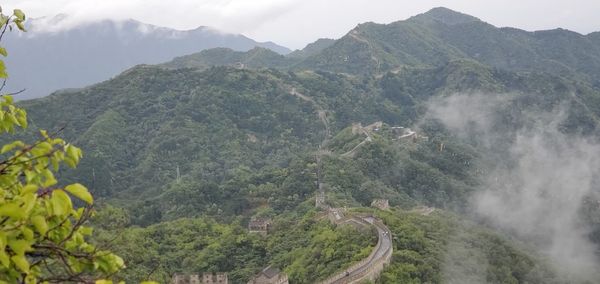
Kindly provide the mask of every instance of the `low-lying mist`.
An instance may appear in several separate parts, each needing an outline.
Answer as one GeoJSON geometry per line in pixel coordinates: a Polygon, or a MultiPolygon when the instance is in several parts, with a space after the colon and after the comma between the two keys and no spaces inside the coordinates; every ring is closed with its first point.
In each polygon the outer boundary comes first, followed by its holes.
{"type": "Polygon", "coordinates": [[[441,121],[453,134],[474,144],[480,149],[488,153],[481,164],[484,168],[480,190],[472,197],[472,206],[477,216],[523,240],[532,243],[551,259],[563,276],[576,281],[598,281],[600,264],[597,258],[597,247],[588,238],[590,228],[583,223],[581,217],[581,207],[585,199],[598,190],[600,171],[600,145],[585,137],[569,133],[561,124],[568,113],[568,103],[559,104],[551,110],[529,112],[519,111],[514,103],[517,95],[458,94],[433,100],[429,105],[428,117],[441,121]]]}

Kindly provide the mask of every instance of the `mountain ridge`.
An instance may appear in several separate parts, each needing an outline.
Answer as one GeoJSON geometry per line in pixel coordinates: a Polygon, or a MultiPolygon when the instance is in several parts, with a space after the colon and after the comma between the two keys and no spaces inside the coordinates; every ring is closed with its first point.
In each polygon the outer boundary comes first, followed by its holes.
{"type": "MultiPolygon", "coordinates": [[[[542,210],[523,202],[513,205],[541,213],[514,215],[531,220],[524,235],[516,228],[495,227],[493,216],[473,214],[477,209],[472,197],[494,188],[521,189],[520,174],[510,174],[525,152],[544,152],[544,143],[533,143],[515,153],[515,143],[537,134],[539,124],[547,124],[539,116],[560,117],[539,140],[567,137],[600,142],[600,89],[588,78],[595,73],[594,53],[585,53],[596,34],[584,36],[558,30],[535,32],[496,27],[472,17],[440,7],[415,18],[389,24],[363,23],[336,41],[323,40],[287,57],[257,46],[244,52],[218,47],[179,57],[159,65],[137,65],[108,80],[85,88],[53,93],[46,97],[17,103],[29,111],[30,131],[17,138],[29,142],[38,127],[51,130],[64,126],[60,136],[83,148],[85,155],[77,169],[57,173],[63,183],[81,182],[90,188],[98,203],[121,207],[103,212],[107,228],[124,222],[124,238],[116,241],[129,267],[119,276],[133,283],[153,273],[164,283],[173,274],[194,271],[228,271],[233,281],[243,283],[265,265],[281,267],[295,283],[312,283],[330,274],[322,268],[337,270],[363,258],[355,256],[368,250],[368,239],[343,241],[359,234],[341,234],[326,226],[328,212],[315,209],[321,195],[332,208],[356,210],[381,217],[393,236],[394,256],[378,280],[383,283],[493,282],[498,283],[596,283],[600,276],[574,272],[561,279],[550,262],[547,243],[555,243],[557,226],[536,226],[543,217],[560,215],[552,205],[563,195],[554,196],[556,187],[537,174],[533,180],[539,180],[538,201],[542,210]],[[272,218],[273,226],[264,235],[249,234],[246,225],[254,218],[272,218]],[[384,199],[389,208],[367,209],[375,199],[384,199]],[[466,131],[457,130],[455,124],[465,124],[466,131]],[[363,244],[353,251],[349,243],[363,244]]],[[[586,227],[578,241],[600,244],[600,213],[597,192],[591,192],[580,212],[568,215],[586,227]]],[[[531,170],[552,172],[565,159],[559,159],[553,167],[540,167],[544,159],[533,159],[531,170]]],[[[554,152],[572,153],[575,165],[585,153],[562,151],[560,146],[554,152]]],[[[100,232],[107,239],[114,239],[116,229],[100,232]]],[[[569,178],[563,186],[572,190],[574,181],[569,178]]],[[[595,183],[597,174],[581,183],[595,183]]]]}
{"type": "Polygon", "coordinates": [[[481,21],[479,18],[443,7],[436,7],[431,9],[424,13],[410,17],[410,18],[405,21],[416,21],[420,20],[429,19],[435,20],[449,25],[460,24],[471,22],[481,21]]]}
{"type": "MultiPolygon", "coordinates": [[[[103,20],[61,31],[51,32],[35,32],[35,20],[30,24],[32,28],[29,33],[7,33],[6,47],[9,52],[6,62],[10,77],[6,88],[12,91],[27,89],[18,99],[24,99],[44,96],[58,89],[80,87],[108,79],[126,69],[138,64],[157,64],[173,58],[208,48],[227,47],[240,51],[246,51],[258,46],[271,49],[277,52],[288,53],[288,49],[269,42],[261,43],[241,35],[218,32],[212,28],[202,27],[186,31],[182,31],[145,24],[134,20],[120,21],[103,20]]],[[[56,19],[56,21],[63,21],[66,19],[56,19]]]]}
{"type": "Polygon", "coordinates": [[[477,18],[445,8],[435,8],[427,12],[407,19],[386,24],[365,23],[359,25],[320,53],[309,57],[299,67],[308,69],[313,68],[336,72],[342,72],[358,74],[370,74],[390,71],[404,65],[412,66],[441,64],[457,58],[473,59],[491,66],[514,71],[544,71],[556,74],[575,73],[579,76],[584,76],[595,82],[600,74],[600,49],[596,46],[600,38],[599,33],[584,35],[569,30],[557,29],[531,32],[513,28],[498,28],[477,18]]]}
{"type": "MultiPolygon", "coordinates": [[[[389,71],[393,72],[405,66],[439,66],[455,60],[473,60],[492,67],[510,71],[523,72],[546,72],[552,74],[585,80],[600,87],[600,48],[597,43],[600,42],[600,32],[584,35],[560,28],[532,32],[510,27],[496,27],[477,18],[445,8],[439,7],[407,19],[386,24],[368,22],[360,24],[338,39],[320,39],[299,50],[293,52],[265,67],[289,70],[317,70],[362,75],[384,74],[389,71]]],[[[186,58],[207,62],[211,59],[201,59],[203,55],[195,53],[186,58]]],[[[179,64],[194,68],[194,63],[182,64],[186,57],[180,57],[179,64]]],[[[237,62],[227,62],[222,65],[232,65],[237,62]]],[[[238,54],[239,58],[250,56],[238,54]]],[[[206,68],[209,64],[196,67],[206,68]]],[[[250,63],[249,68],[256,68],[250,63]]]]}

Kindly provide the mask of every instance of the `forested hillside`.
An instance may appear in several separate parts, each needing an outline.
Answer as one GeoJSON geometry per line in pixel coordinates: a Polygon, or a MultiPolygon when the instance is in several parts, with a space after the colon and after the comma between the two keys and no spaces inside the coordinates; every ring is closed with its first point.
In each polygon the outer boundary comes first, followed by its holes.
{"type": "Polygon", "coordinates": [[[385,25],[372,23],[361,24],[335,43],[318,54],[312,56],[299,65],[304,68],[319,69],[341,72],[366,74],[394,70],[400,66],[439,65],[458,58],[475,60],[491,66],[514,71],[540,71],[567,76],[582,76],[597,84],[597,77],[600,71],[600,49],[596,43],[594,34],[584,35],[561,29],[545,31],[528,32],[512,28],[497,28],[474,17],[443,8],[435,8],[425,13],[400,21],[385,25]]]}
{"type": "MultiPolygon", "coordinates": [[[[374,232],[361,232],[353,227],[333,226],[314,205],[317,189],[323,187],[330,206],[378,215],[392,231],[394,251],[391,264],[384,269],[378,283],[594,283],[598,272],[562,271],[560,265],[578,257],[567,254],[574,251],[596,254],[598,249],[583,250],[571,241],[567,252],[556,249],[566,239],[585,240],[594,249],[600,242],[600,216],[596,157],[600,128],[600,93],[595,77],[600,72],[594,34],[584,36],[561,30],[530,33],[508,28],[499,29],[470,16],[440,8],[390,25],[362,24],[337,41],[324,40],[286,57],[260,47],[243,53],[221,48],[181,57],[161,65],[138,65],[109,80],[78,90],[57,92],[47,97],[19,103],[30,112],[30,128],[63,129],[61,134],[84,150],[85,156],[76,170],[61,170],[60,181],[86,183],[101,204],[95,223],[99,232],[95,241],[107,244],[122,255],[129,266],[117,276],[130,281],[149,277],[165,282],[175,272],[226,271],[234,283],[244,283],[268,263],[283,269],[294,283],[315,283],[366,257],[376,242],[374,232]],[[502,198],[489,192],[490,188],[542,188],[530,195],[514,190],[515,196],[524,200],[513,208],[502,207],[502,198]],[[245,228],[252,217],[268,217],[274,220],[273,231],[264,237],[248,233],[245,228]],[[365,209],[375,199],[389,199],[391,211],[365,209]],[[501,219],[498,215],[510,215],[514,220],[501,219]],[[564,222],[555,227],[552,217],[564,222]]],[[[30,133],[20,133],[22,139],[31,139],[30,133]]]]}
{"type": "MultiPolygon", "coordinates": [[[[308,102],[291,94],[292,88],[312,98],[327,109],[333,133],[360,122],[367,124],[378,121],[394,126],[412,126],[424,116],[426,103],[431,97],[465,91],[473,92],[518,93],[512,105],[506,107],[506,125],[496,126],[517,129],[522,117],[517,113],[551,108],[565,102],[571,104],[564,123],[567,133],[596,134],[600,102],[597,91],[586,85],[553,76],[521,75],[492,69],[470,61],[456,61],[438,68],[409,68],[399,73],[390,73],[380,78],[363,78],[319,72],[284,73],[272,70],[257,71],[228,68],[212,68],[205,71],[190,69],[169,70],[151,66],[136,67],[111,80],[77,92],[63,93],[23,104],[32,111],[32,125],[51,129],[64,126],[66,136],[77,141],[87,152],[87,158],[77,170],[66,174],[67,179],[76,177],[85,181],[98,196],[126,200],[132,198],[139,199],[174,198],[173,194],[191,187],[211,195],[209,199],[200,196],[194,210],[203,207],[202,202],[231,200],[225,196],[238,196],[246,185],[237,185],[225,190],[228,179],[236,184],[266,175],[282,182],[279,186],[290,187],[284,180],[299,172],[280,171],[297,163],[301,166],[312,159],[310,155],[325,132],[317,119],[317,110],[308,102]],[[35,112],[40,106],[53,111],[35,112]]],[[[432,139],[415,150],[425,153],[420,155],[426,164],[437,158],[427,153],[435,150],[435,137],[443,135],[426,123],[422,128],[432,139]]],[[[296,204],[312,195],[310,180],[303,186],[275,190],[281,197],[298,195],[296,204]]],[[[249,204],[220,204],[226,212],[239,213],[249,204]]],[[[448,193],[439,204],[452,199],[462,200],[466,197],[448,193]]],[[[369,154],[366,158],[376,160],[383,158],[369,154]]],[[[435,198],[425,195],[431,203],[435,198]]],[[[401,178],[407,184],[411,179],[401,178]]]]}
{"type": "Polygon", "coordinates": [[[598,47],[598,33],[583,35],[563,29],[529,32],[510,27],[499,28],[471,16],[443,8],[435,8],[427,12],[408,19],[387,24],[366,23],[360,24],[338,40],[320,39],[301,50],[293,52],[284,57],[273,53],[251,51],[244,53],[220,50],[220,56],[215,57],[217,51],[203,52],[179,58],[167,66],[202,67],[214,65],[233,65],[239,62],[251,67],[261,67],[300,70],[319,70],[352,74],[371,75],[384,73],[388,71],[397,72],[407,66],[417,67],[421,66],[434,67],[447,64],[456,60],[472,60],[491,67],[512,71],[540,72],[588,81],[597,86],[600,72],[600,47],[598,47]]]}

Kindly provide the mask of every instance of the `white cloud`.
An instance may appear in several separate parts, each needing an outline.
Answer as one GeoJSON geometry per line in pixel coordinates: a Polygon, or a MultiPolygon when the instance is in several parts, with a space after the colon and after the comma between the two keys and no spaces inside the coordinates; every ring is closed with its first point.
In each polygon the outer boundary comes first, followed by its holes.
{"type": "MultiPolygon", "coordinates": [[[[600,144],[575,134],[566,134],[558,130],[567,117],[567,102],[560,104],[553,110],[548,112],[529,111],[525,114],[512,113],[517,117],[508,118],[507,114],[519,104],[516,94],[457,94],[430,101],[428,116],[441,120],[455,135],[475,142],[487,152],[479,167],[483,182],[472,201],[477,214],[510,233],[532,243],[550,258],[562,274],[575,283],[590,283],[599,278],[597,247],[589,241],[589,227],[582,222],[581,211],[585,200],[598,194],[598,177],[600,173],[600,144]],[[518,128],[513,132],[504,124],[511,119],[522,123],[511,123],[509,128],[518,128]]],[[[473,266],[475,270],[480,271],[486,267],[473,266]]]]}
{"type": "Polygon", "coordinates": [[[228,0],[206,0],[202,1],[186,0],[169,1],[157,0],[105,0],[101,1],[93,0],[33,0],[19,1],[9,0],[4,4],[5,8],[21,8],[32,17],[50,16],[62,13],[69,15],[69,20],[61,22],[68,28],[70,25],[105,19],[121,20],[131,18],[156,25],[170,27],[178,29],[192,29],[202,25],[215,27],[226,31],[237,32],[249,32],[260,26],[264,22],[286,13],[286,9],[293,8],[294,0],[256,0],[250,1],[228,0]]]}

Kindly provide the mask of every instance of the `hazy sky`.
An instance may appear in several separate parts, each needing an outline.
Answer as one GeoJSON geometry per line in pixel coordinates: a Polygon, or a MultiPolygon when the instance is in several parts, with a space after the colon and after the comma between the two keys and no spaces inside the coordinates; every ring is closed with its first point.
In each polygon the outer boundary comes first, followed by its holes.
{"type": "Polygon", "coordinates": [[[560,27],[583,33],[600,30],[600,1],[596,0],[463,0],[438,1],[434,0],[172,0],[168,1],[162,0],[4,0],[2,5],[5,10],[19,7],[32,17],[37,17],[65,13],[73,16],[73,23],[109,18],[116,19],[134,18],[143,22],[180,29],[191,29],[201,25],[214,27],[227,32],[241,33],[259,41],[270,40],[293,49],[299,48],[321,37],[339,38],[359,23],[369,21],[384,23],[402,20],[435,7],[442,6],[475,16],[497,26],[511,26],[529,30],[549,29],[560,27]]]}

